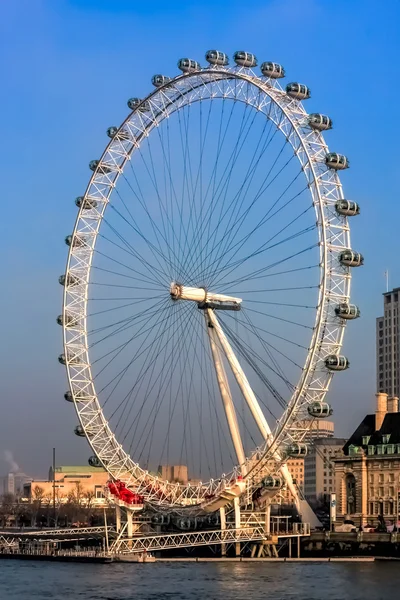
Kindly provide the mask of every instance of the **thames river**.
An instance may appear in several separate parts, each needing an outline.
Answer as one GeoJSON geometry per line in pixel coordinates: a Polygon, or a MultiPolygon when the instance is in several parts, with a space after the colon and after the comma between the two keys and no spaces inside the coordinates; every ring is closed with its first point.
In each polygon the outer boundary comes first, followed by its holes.
{"type": "Polygon", "coordinates": [[[280,600],[382,600],[399,598],[400,580],[400,564],[395,562],[359,563],[222,563],[172,563],[103,565],[89,564],[32,562],[5,560],[0,562],[0,600],[32,600],[36,599],[67,600],[158,600],[166,599],[179,600],[189,599],[198,600],[262,600],[269,598],[280,600]]]}

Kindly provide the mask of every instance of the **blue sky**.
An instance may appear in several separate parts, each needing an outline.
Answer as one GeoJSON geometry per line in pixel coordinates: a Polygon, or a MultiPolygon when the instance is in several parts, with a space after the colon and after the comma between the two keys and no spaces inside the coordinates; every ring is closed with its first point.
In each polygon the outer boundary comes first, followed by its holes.
{"type": "Polygon", "coordinates": [[[0,264],[3,282],[0,399],[0,454],[9,449],[24,470],[35,475],[44,475],[51,459],[51,448],[56,445],[60,463],[85,462],[90,451],[72,433],[76,420],[72,407],[62,400],[66,378],[56,359],[61,350],[61,333],[55,322],[61,303],[61,291],[56,278],[64,271],[66,248],[62,238],[71,231],[77,209],[72,200],[84,190],[89,176],[88,161],[99,156],[106,142],[105,131],[109,125],[118,124],[126,115],[126,98],[148,94],[153,73],[176,74],[176,60],[185,55],[204,62],[204,52],[213,47],[232,55],[237,48],[253,52],[262,60],[274,60],[285,65],[288,79],[302,81],[312,88],[312,98],[307,105],[310,112],[324,112],[334,119],[334,129],[326,135],[330,148],[349,155],[352,167],[342,177],[346,196],[360,203],[363,214],[352,222],[352,246],[365,255],[365,267],[354,272],[353,299],[361,308],[363,318],[349,325],[344,347],[353,367],[335,378],[330,394],[339,436],[351,433],[365,412],[373,410],[375,386],[375,317],[381,313],[384,269],[389,268],[391,286],[400,286],[398,251],[399,206],[397,173],[399,128],[398,111],[399,2],[388,0],[381,7],[369,0],[306,1],[291,0],[254,2],[152,2],[81,0],[21,0],[0,5],[0,55],[2,75],[1,113],[2,125],[1,171],[3,175],[0,264]]]}

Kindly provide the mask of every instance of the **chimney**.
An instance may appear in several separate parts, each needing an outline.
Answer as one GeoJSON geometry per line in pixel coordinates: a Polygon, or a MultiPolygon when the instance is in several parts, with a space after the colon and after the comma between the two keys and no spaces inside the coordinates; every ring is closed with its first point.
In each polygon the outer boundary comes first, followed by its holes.
{"type": "Polygon", "coordinates": [[[376,400],[375,423],[375,431],[379,431],[382,425],[384,419],[387,412],[388,406],[388,393],[375,393],[376,400]]]}
{"type": "Polygon", "coordinates": [[[397,397],[392,397],[387,399],[387,412],[390,413],[397,413],[399,410],[399,398],[397,397]]]}

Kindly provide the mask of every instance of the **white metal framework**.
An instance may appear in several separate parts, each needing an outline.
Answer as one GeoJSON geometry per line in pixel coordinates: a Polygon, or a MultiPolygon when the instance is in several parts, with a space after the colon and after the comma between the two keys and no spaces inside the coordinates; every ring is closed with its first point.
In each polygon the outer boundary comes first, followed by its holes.
{"type": "MultiPolygon", "coordinates": [[[[328,357],[339,356],[346,322],[334,309],[340,305],[348,305],[350,300],[350,263],[341,260],[341,252],[351,248],[347,215],[337,211],[337,202],[345,199],[337,169],[326,158],[329,152],[321,131],[310,125],[310,118],[301,101],[283,89],[277,79],[258,75],[253,67],[213,65],[202,68],[194,62],[192,68],[159,86],[135,106],[119,128],[115,128],[111,140],[97,163],[84,195],[80,200],[78,214],[73,232],[68,241],[70,247],[65,275],[63,311],[64,357],[60,360],[66,364],[71,397],[74,402],[82,430],[99,460],[113,479],[119,479],[148,502],[161,508],[176,507],[212,512],[246,492],[247,501],[266,475],[280,475],[295,492],[285,461],[290,452],[300,452],[310,422],[308,407],[323,402],[334,371],[326,365],[328,357]],[[312,307],[315,317],[312,326],[303,326],[309,338],[305,346],[305,360],[293,385],[273,357],[266,367],[276,371],[280,379],[287,383],[287,396],[278,393],[251,356],[256,346],[240,341],[228,324],[229,318],[248,306],[238,284],[225,286],[227,275],[246,263],[238,278],[239,284],[247,281],[244,269],[251,263],[253,281],[266,275],[261,262],[265,257],[262,245],[240,263],[242,247],[251,242],[251,231],[240,239],[240,233],[259,196],[239,205],[230,197],[231,213],[225,235],[229,237],[232,225],[237,246],[227,247],[222,235],[212,260],[225,265],[219,286],[206,288],[203,282],[208,250],[200,247],[207,235],[206,218],[209,209],[209,222],[215,220],[212,199],[204,209],[191,205],[195,213],[178,222],[179,202],[172,199],[175,181],[170,172],[169,195],[161,199],[154,183],[159,165],[163,165],[165,180],[174,150],[166,156],[166,136],[173,118],[178,118],[181,130],[188,132],[189,108],[217,103],[241,105],[246,118],[260,119],[271,128],[270,138],[261,138],[264,150],[280,133],[297,161],[308,199],[304,214],[310,207],[314,214],[309,227],[282,239],[295,221],[294,213],[266,243],[268,249],[293,240],[312,231],[315,236],[313,244],[317,274],[315,303],[312,307]],[[142,267],[124,271],[126,277],[149,282],[161,275],[161,265],[178,264],[182,280],[171,279],[165,287],[165,297],[169,305],[159,310],[174,311],[178,305],[194,311],[203,310],[202,325],[209,341],[209,358],[214,367],[238,464],[227,475],[188,484],[171,483],[143,468],[115,433],[104,408],[111,396],[112,385],[108,382],[99,391],[93,369],[91,333],[88,323],[92,310],[93,273],[108,270],[94,263],[100,240],[107,240],[106,224],[115,234],[114,246],[139,260],[142,267]],[[149,201],[151,185],[141,195],[132,188],[132,206],[121,217],[132,228],[132,239],[127,241],[107,220],[108,211],[115,211],[112,203],[135,158],[153,137],[161,139],[159,156],[151,155],[141,168],[146,169],[153,184],[152,194],[159,202],[158,220],[152,216],[156,200],[149,201]],[[270,426],[243,365],[247,360],[284,410],[270,426]],[[234,400],[233,382],[242,395],[262,441],[249,453],[244,447],[234,400]],[[136,224],[135,205],[146,212],[153,230],[151,243],[136,224]],[[189,248],[185,260],[180,256],[181,240],[188,232],[193,234],[187,245],[200,248],[197,264],[193,258],[195,250],[189,248]],[[159,241],[166,241],[166,256],[161,256],[159,241]],[[142,252],[143,245],[148,249],[147,259],[142,252]],[[190,271],[190,259],[195,267],[190,271]]],[[[283,327],[293,324],[291,317],[299,307],[294,300],[302,288],[297,278],[290,291],[290,298],[279,319],[283,327]]],[[[308,267],[290,268],[290,254],[278,255],[269,270],[280,264],[288,265],[284,276],[306,277],[308,267]]],[[[264,217],[260,212],[259,229],[270,217],[283,212],[278,195],[264,217]]],[[[272,175],[268,184],[272,190],[283,168],[274,175],[274,164],[261,166],[272,175]]],[[[182,143],[184,168],[191,161],[188,140],[182,143]]],[[[261,156],[249,166],[246,183],[262,163],[261,156]]],[[[109,351],[110,362],[120,355],[123,344],[109,351]]],[[[200,143],[199,174],[206,159],[200,143]]],[[[113,324],[110,335],[117,335],[123,326],[121,318],[121,325],[113,324]]],[[[177,352],[185,353],[185,346],[177,343],[177,336],[173,339],[177,352]]],[[[150,291],[138,296],[142,306],[151,295],[150,291]]],[[[205,129],[206,114],[201,113],[199,129],[205,129]]],[[[300,347],[295,339],[286,339],[283,332],[280,339],[300,347]]],[[[128,407],[120,418],[121,422],[130,415],[128,407]]],[[[191,183],[194,197],[198,186],[197,180],[191,183]]],[[[157,314],[157,306],[153,304],[146,309],[157,314]]],[[[254,326],[248,321],[247,330],[253,335],[254,326]]],[[[136,178],[140,162],[130,174],[136,178]]],[[[114,294],[114,305],[124,299],[114,294]]],[[[232,152],[239,156],[239,142],[232,152]]],[[[296,248],[296,256],[308,251],[296,248]]],[[[228,205],[221,202],[221,215],[228,205]]],[[[258,289],[256,293],[277,291],[258,289]]],[[[145,310],[133,318],[140,319],[145,310]]],[[[289,201],[295,206],[296,196],[289,201]]],[[[142,331],[147,331],[143,320],[142,331]]]]}

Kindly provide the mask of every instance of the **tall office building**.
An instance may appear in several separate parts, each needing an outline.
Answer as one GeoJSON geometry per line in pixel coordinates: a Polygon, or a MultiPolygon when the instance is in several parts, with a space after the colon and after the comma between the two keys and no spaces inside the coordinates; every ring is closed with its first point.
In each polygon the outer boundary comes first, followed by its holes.
{"type": "Polygon", "coordinates": [[[400,309],[399,296],[400,288],[394,288],[393,290],[383,294],[384,302],[384,315],[376,319],[376,365],[377,383],[376,381],[377,392],[387,393],[389,397],[399,397],[400,386],[399,375],[400,368],[399,339],[399,307],[400,309]]]}

